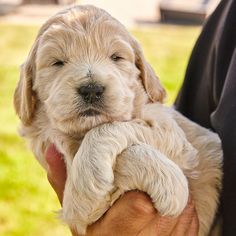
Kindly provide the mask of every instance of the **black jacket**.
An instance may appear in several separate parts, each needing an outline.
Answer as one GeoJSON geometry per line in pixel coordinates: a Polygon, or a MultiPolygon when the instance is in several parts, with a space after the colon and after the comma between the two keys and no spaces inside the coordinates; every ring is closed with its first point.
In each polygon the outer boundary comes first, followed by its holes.
{"type": "Polygon", "coordinates": [[[180,92],[175,103],[177,109],[187,117],[203,126],[212,129],[219,134],[222,141],[224,156],[224,164],[223,169],[224,173],[223,184],[223,188],[221,200],[221,214],[223,218],[223,236],[236,236],[236,0],[222,0],[217,8],[206,23],[200,36],[194,48],[188,65],[184,82],[180,92]]]}

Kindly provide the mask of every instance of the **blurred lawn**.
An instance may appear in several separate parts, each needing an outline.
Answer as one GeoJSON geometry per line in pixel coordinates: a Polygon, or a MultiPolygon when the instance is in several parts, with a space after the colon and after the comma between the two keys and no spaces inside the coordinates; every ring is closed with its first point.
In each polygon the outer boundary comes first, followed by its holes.
{"type": "MultiPolygon", "coordinates": [[[[12,104],[12,98],[14,90],[19,74],[19,66],[25,59],[39,27],[34,26],[21,26],[0,24],[0,125],[0,231],[0,235],[9,236],[47,236],[51,235],[60,236],[69,235],[68,230],[57,220],[55,211],[59,209],[59,204],[55,195],[49,186],[44,172],[27,149],[26,142],[20,139],[17,134],[17,126],[19,122],[14,112],[12,104]]],[[[168,104],[172,103],[181,84],[189,55],[196,38],[200,31],[200,27],[161,25],[155,28],[141,28],[133,31],[134,36],[140,41],[147,59],[154,68],[168,92],[169,96],[168,104]]]]}

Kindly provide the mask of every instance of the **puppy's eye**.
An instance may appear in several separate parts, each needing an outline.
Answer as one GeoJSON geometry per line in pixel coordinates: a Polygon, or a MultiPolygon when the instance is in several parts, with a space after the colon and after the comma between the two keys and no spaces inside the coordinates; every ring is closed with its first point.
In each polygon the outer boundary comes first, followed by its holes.
{"type": "Polygon", "coordinates": [[[123,59],[125,59],[120,56],[116,54],[112,54],[110,58],[111,58],[111,60],[116,62],[117,61],[118,61],[123,59]]]}
{"type": "Polygon", "coordinates": [[[65,62],[60,60],[56,61],[51,65],[54,66],[60,67],[64,66],[65,62]]]}

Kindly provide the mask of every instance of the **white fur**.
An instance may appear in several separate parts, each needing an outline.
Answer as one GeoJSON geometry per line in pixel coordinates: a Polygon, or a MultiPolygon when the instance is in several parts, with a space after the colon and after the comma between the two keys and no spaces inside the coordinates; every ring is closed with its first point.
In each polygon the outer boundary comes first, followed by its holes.
{"type": "Polygon", "coordinates": [[[165,96],[165,92],[150,65],[146,62],[139,44],[126,30],[122,25],[103,10],[90,6],[78,6],[66,10],[49,19],[41,28],[27,60],[22,67],[20,81],[16,90],[14,99],[16,111],[22,122],[22,135],[29,139],[32,150],[40,163],[46,170],[45,151],[50,143],[54,143],[59,151],[64,155],[67,168],[67,180],[64,193],[62,216],[63,220],[80,233],[84,234],[87,227],[101,217],[120,195],[129,190],[138,189],[149,194],[156,209],[163,215],[178,216],[186,206],[190,192],[194,201],[200,224],[199,235],[207,235],[211,227],[217,208],[222,176],[221,168],[222,160],[221,144],[217,135],[203,128],[187,119],[177,112],[160,104],[165,96]],[[92,81],[105,86],[102,103],[98,107],[100,115],[87,117],[79,115],[89,107],[77,93],[78,87],[92,81]],[[116,62],[112,61],[111,57],[115,52],[123,59],[116,62]],[[57,60],[66,62],[62,67],[53,65],[57,60]],[[92,77],[87,76],[88,71],[92,72],[92,77]]]}

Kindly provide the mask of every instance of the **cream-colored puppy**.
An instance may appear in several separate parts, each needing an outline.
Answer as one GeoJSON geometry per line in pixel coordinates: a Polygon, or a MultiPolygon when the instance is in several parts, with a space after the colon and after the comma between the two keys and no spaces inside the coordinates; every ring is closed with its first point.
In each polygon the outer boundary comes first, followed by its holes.
{"type": "Polygon", "coordinates": [[[51,18],[42,26],[26,61],[22,67],[20,80],[15,92],[14,100],[16,111],[22,122],[21,132],[30,142],[31,148],[39,161],[46,170],[47,166],[44,157],[45,151],[50,143],[54,143],[64,156],[67,168],[67,180],[64,194],[62,214],[63,220],[80,233],[85,233],[87,226],[100,218],[117,198],[126,191],[133,189],[138,189],[147,192],[150,196],[156,209],[163,215],[176,216],[182,212],[187,203],[190,191],[196,207],[200,223],[200,230],[199,235],[207,235],[211,226],[216,212],[220,187],[222,154],[220,141],[217,135],[193,123],[172,109],[165,107],[161,104],[165,96],[165,92],[150,65],[146,62],[141,49],[137,42],[120,23],[103,10],[90,6],[76,6],[57,14],[51,18]]]}

